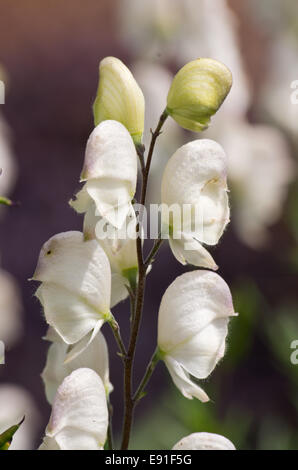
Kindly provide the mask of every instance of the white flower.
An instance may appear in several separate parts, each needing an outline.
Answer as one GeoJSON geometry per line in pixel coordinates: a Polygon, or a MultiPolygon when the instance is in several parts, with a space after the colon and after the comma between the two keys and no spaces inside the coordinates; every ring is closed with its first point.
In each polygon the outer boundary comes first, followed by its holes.
{"type": "Polygon", "coordinates": [[[42,450],[102,450],[106,440],[108,424],[108,413],[105,390],[101,379],[93,370],[86,368],[81,368],[76,370],[66,377],[58,389],[53,405],[51,417],[48,425],[46,429],[44,440],[39,449],[42,450]]]}
{"type": "Polygon", "coordinates": [[[12,426],[20,422],[25,415],[25,420],[15,434],[11,443],[10,450],[34,450],[34,442],[39,431],[40,421],[40,416],[33,398],[26,390],[19,386],[2,383],[0,386],[0,434],[2,433],[12,426]]]}
{"type": "Polygon", "coordinates": [[[233,218],[239,235],[244,242],[255,248],[262,246],[268,239],[270,226],[277,221],[280,216],[287,195],[289,183],[295,178],[295,166],[290,156],[290,151],[286,139],[279,130],[269,126],[261,125],[253,125],[243,120],[234,120],[230,118],[226,123],[219,126],[215,125],[211,132],[223,145],[229,156],[229,179],[233,188],[234,204],[233,218]]]}
{"type": "Polygon", "coordinates": [[[175,451],[184,450],[236,450],[234,444],[228,439],[221,435],[211,433],[201,432],[197,432],[189,435],[183,438],[177,443],[175,445],[172,450],[177,450],[175,451]]]}
{"type": "Polygon", "coordinates": [[[190,374],[198,379],[204,379],[208,377],[224,354],[229,318],[235,315],[231,295],[229,288],[223,279],[215,273],[207,271],[193,271],[178,277],[168,288],[163,296],[159,310],[158,325],[158,345],[161,357],[164,361],[175,384],[186,398],[195,397],[204,402],[209,400],[207,394],[196,384],[190,379],[190,374]]]}
{"type": "Polygon", "coordinates": [[[199,266],[216,269],[217,267],[212,257],[202,245],[202,242],[212,246],[217,244],[229,220],[229,208],[227,190],[227,158],[221,146],[214,141],[203,139],[191,142],[179,148],[170,159],[164,171],[161,190],[163,232],[169,231],[171,248],[175,257],[183,264],[189,263],[199,266]],[[170,211],[172,206],[174,210],[170,211]]]}
{"type": "Polygon", "coordinates": [[[82,232],[71,231],[58,234],[49,239],[42,247],[33,280],[41,281],[41,285],[38,289],[36,294],[43,306],[46,320],[56,331],[67,344],[75,345],[71,352],[69,357],[73,357],[81,352],[94,338],[105,321],[110,320],[110,303],[111,273],[108,258],[98,243],[94,240],[85,241],[82,232]]]}
{"type": "Polygon", "coordinates": [[[93,203],[86,213],[84,219],[84,230],[85,239],[96,239],[105,252],[110,262],[112,278],[111,279],[111,307],[113,307],[121,301],[127,298],[128,294],[128,290],[126,286],[135,287],[138,270],[138,263],[136,245],[136,217],[133,208],[129,213],[122,227],[119,230],[112,226],[99,216],[96,216],[96,209],[93,203]]]}
{"type": "Polygon", "coordinates": [[[23,327],[21,315],[22,311],[21,297],[18,286],[14,278],[4,270],[0,269],[0,339],[5,343],[6,347],[11,347],[18,341],[23,332],[23,327]]]}
{"type": "Polygon", "coordinates": [[[121,122],[127,129],[136,145],[142,143],[142,137],[144,129],[144,117],[145,103],[143,94],[141,90],[129,69],[118,59],[114,57],[107,57],[100,62],[99,71],[100,77],[96,100],[93,107],[95,123],[96,127],[101,122],[107,120],[113,120],[121,122]]]}
{"type": "Polygon", "coordinates": [[[65,363],[67,353],[68,345],[64,343],[60,337],[50,328],[48,333],[45,339],[47,339],[53,342],[49,348],[48,352],[46,365],[42,373],[42,377],[44,382],[47,399],[52,404],[59,385],[61,384],[65,377],[69,375],[73,371],[79,368],[85,367],[94,370],[102,379],[107,395],[114,389],[109,379],[109,362],[107,345],[103,335],[100,331],[90,345],[77,357],[70,362],[65,363]]]}
{"type": "Polygon", "coordinates": [[[131,209],[131,201],[135,193],[137,178],[137,156],[135,147],[131,137],[127,130],[120,122],[114,121],[104,121],[94,129],[89,138],[87,143],[83,170],[81,176],[81,182],[86,182],[83,188],[77,195],[77,199],[70,204],[81,214],[87,211],[93,201],[100,215],[117,228],[121,228],[127,216],[131,209]]]}
{"type": "Polygon", "coordinates": [[[298,51],[297,40],[295,35],[288,34],[288,30],[287,32],[277,36],[272,43],[272,47],[269,58],[270,60],[268,73],[260,97],[262,106],[270,115],[279,126],[281,126],[290,133],[297,143],[297,133],[298,105],[294,103],[297,96],[297,88],[291,88],[292,83],[296,81],[298,76],[298,70],[297,57],[298,51]]]}
{"type": "Polygon", "coordinates": [[[12,151],[10,141],[9,129],[8,129],[6,124],[1,115],[0,116],[0,167],[2,170],[0,177],[0,195],[5,196],[9,195],[15,184],[17,175],[17,170],[16,165],[12,151]]]}

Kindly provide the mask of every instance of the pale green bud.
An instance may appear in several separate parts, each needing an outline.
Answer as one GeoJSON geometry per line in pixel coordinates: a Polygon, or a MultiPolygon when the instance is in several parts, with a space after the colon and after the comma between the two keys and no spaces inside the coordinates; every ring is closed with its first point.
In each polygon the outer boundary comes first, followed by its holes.
{"type": "Polygon", "coordinates": [[[144,117],[145,103],[143,94],[141,90],[129,69],[118,59],[114,57],[107,57],[100,62],[99,69],[100,79],[96,99],[93,106],[95,125],[96,126],[101,122],[105,120],[113,120],[121,122],[127,129],[131,135],[135,144],[141,144],[144,127],[144,117]]]}
{"type": "Polygon", "coordinates": [[[206,58],[200,58],[190,62],[180,69],[174,78],[168,94],[166,111],[176,122],[184,128],[189,130],[198,132],[207,128],[209,124],[211,116],[216,113],[229,92],[232,85],[232,76],[230,70],[222,63],[212,59],[206,58]]]}

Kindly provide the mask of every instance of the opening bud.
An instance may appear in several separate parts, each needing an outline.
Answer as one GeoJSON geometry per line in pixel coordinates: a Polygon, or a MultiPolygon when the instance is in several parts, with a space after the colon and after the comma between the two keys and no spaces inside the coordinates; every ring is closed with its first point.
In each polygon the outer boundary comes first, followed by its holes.
{"type": "Polygon", "coordinates": [[[223,64],[217,60],[206,58],[200,58],[188,63],[178,71],[173,80],[167,98],[167,112],[178,124],[184,128],[192,131],[199,132],[207,128],[209,124],[211,116],[215,114],[230,91],[232,84],[232,75],[229,69],[223,64]]]}

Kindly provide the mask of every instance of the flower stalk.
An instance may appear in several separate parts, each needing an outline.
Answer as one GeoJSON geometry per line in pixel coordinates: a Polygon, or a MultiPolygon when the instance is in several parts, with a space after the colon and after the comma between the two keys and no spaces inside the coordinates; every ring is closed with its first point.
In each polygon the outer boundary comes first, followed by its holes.
{"type": "MultiPolygon", "coordinates": [[[[136,292],[135,307],[133,318],[131,334],[128,350],[125,358],[124,373],[124,384],[125,406],[121,449],[124,450],[128,448],[130,438],[134,409],[136,402],[133,397],[132,393],[132,371],[138,336],[142,315],[146,282],[147,261],[143,260],[142,240],[140,236],[136,240],[137,247],[138,267],[138,280],[136,292]]],[[[161,116],[154,132],[153,131],[146,164],[142,167],[142,176],[141,205],[145,206],[149,173],[156,141],[161,132],[162,127],[168,116],[165,110],[161,116]]],[[[136,231],[139,233],[139,223],[137,223],[136,231]]],[[[158,252],[154,251],[153,255],[158,252]]]]}

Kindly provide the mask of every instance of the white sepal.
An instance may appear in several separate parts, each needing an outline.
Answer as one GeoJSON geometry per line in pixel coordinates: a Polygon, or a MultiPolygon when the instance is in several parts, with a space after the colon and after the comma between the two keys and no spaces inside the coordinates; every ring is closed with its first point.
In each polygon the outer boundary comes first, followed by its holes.
{"type": "MultiPolygon", "coordinates": [[[[70,362],[64,363],[67,356],[68,345],[64,343],[58,335],[54,338],[54,342],[50,346],[48,352],[46,365],[42,373],[42,377],[44,382],[46,395],[49,403],[52,403],[59,385],[61,384],[65,377],[78,368],[85,367],[92,369],[101,377],[107,394],[109,394],[113,389],[113,387],[109,380],[109,362],[107,345],[103,335],[100,331],[88,347],[84,349],[82,353],[76,357],[70,362]]],[[[47,338],[53,337],[52,333],[47,334],[47,338]]]]}
{"type": "Polygon", "coordinates": [[[117,228],[121,228],[127,215],[131,209],[131,201],[136,191],[137,173],[137,156],[135,147],[131,137],[127,130],[120,122],[109,120],[100,123],[92,132],[87,142],[84,165],[81,176],[81,182],[86,182],[83,188],[77,195],[77,200],[70,203],[78,212],[86,212],[93,201],[97,210],[100,215],[117,228]]]}
{"type": "Polygon", "coordinates": [[[101,379],[93,370],[86,368],[81,368],[76,370],[64,379],[58,390],[54,400],[51,417],[48,425],[46,429],[44,441],[39,448],[41,450],[102,450],[106,440],[108,424],[108,412],[105,389],[101,379]]]}
{"type": "Polygon", "coordinates": [[[164,171],[161,188],[162,214],[162,223],[164,228],[169,227],[170,238],[181,241],[180,248],[175,242],[173,246],[174,254],[178,260],[209,268],[215,269],[216,265],[210,256],[203,251],[201,243],[216,246],[229,220],[229,208],[227,192],[227,158],[224,151],[220,145],[212,140],[204,139],[191,142],[179,148],[169,160],[164,171]],[[192,252],[189,256],[181,253],[182,238],[191,238],[199,242],[195,247],[188,250],[192,252]],[[198,256],[194,255],[197,250],[198,256]]]}
{"type": "Polygon", "coordinates": [[[208,399],[207,395],[190,380],[189,374],[199,379],[204,379],[208,377],[224,354],[229,318],[235,315],[231,295],[229,288],[223,279],[215,273],[207,271],[193,271],[178,277],[167,289],[162,299],[159,311],[158,324],[158,344],[160,352],[176,385],[184,395],[189,398],[196,397],[203,401],[208,399]]]}
{"type": "Polygon", "coordinates": [[[54,236],[44,244],[41,250],[37,266],[33,279],[42,282],[36,294],[43,306],[46,320],[56,331],[67,344],[79,343],[89,332],[98,331],[104,322],[108,319],[110,310],[111,274],[108,258],[98,243],[94,240],[85,241],[82,232],[66,232],[54,236]]]}
{"type": "Polygon", "coordinates": [[[201,267],[208,268],[214,270],[219,269],[214,260],[208,251],[204,248],[200,242],[193,237],[191,233],[186,233],[180,232],[175,235],[179,237],[177,239],[173,238],[169,238],[169,243],[173,254],[178,261],[183,265],[190,264],[201,267]]]}
{"type": "Polygon", "coordinates": [[[172,450],[226,450],[236,450],[234,444],[228,439],[221,435],[211,433],[203,432],[197,432],[189,435],[183,438],[178,442],[174,446],[172,450]]]}
{"type": "Polygon", "coordinates": [[[101,217],[96,215],[96,209],[93,203],[86,213],[84,219],[84,234],[86,239],[96,239],[105,252],[110,262],[112,275],[111,294],[111,308],[123,300],[127,298],[129,281],[128,277],[130,272],[132,276],[137,274],[138,265],[136,245],[136,218],[134,210],[130,211],[122,227],[119,230],[112,226],[101,217]]]}

